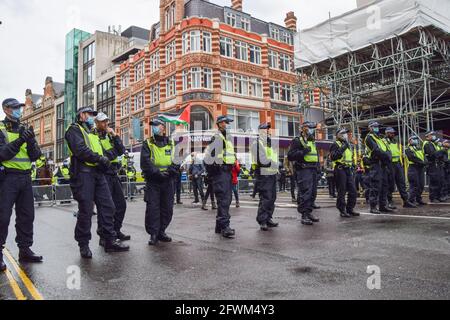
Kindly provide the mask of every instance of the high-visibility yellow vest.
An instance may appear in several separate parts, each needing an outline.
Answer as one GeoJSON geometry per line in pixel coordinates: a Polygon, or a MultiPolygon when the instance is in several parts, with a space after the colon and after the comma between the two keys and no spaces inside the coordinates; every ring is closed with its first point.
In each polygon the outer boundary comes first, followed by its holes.
{"type": "MultiPolygon", "coordinates": [[[[98,155],[103,156],[103,150],[99,137],[95,134],[91,133],[87,133],[86,131],[81,125],[77,124],[77,125],[80,129],[82,133],[85,143],[91,151],[98,154],[98,155]]],[[[88,163],[87,162],[83,164],[91,167],[95,167],[99,165],[98,164],[88,163]]],[[[69,155],[72,156],[73,154],[69,146],[69,155]]]]}
{"type": "MultiPolygon", "coordinates": [[[[100,141],[102,146],[105,151],[109,151],[113,149],[114,148],[111,142],[111,139],[109,135],[107,135],[103,138],[102,138],[99,136],[100,141]]],[[[118,157],[114,158],[116,159],[111,160],[111,163],[118,164],[119,162],[118,157]]]]}
{"type": "Polygon", "coordinates": [[[423,145],[423,148],[422,149],[424,150],[426,145],[431,143],[434,147],[436,151],[440,151],[442,148],[440,146],[433,142],[429,141],[425,141],[423,145]]]}
{"type": "MultiPolygon", "coordinates": [[[[23,143],[19,151],[15,156],[15,157],[7,161],[2,162],[1,165],[5,167],[5,168],[19,170],[23,171],[27,171],[31,170],[32,166],[27,150],[27,143],[23,143]]],[[[3,122],[0,122],[0,130],[3,134],[5,138],[5,143],[8,144],[13,142],[19,138],[19,133],[15,133],[7,131],[6,127],[3,122]]]]}
{"type": "Polygon", "coordinates": [[[32,168],[31,171],[31,177],[32,181],[36,180],[37,173],[36,168],[32,168]]]}
{"type": "Polygon", "coordinates": [[[397,143],[392,143],[389,139],[385,139],[385,142],[389,149],[391,153],[392,157],[392,163],[396,163],[401,162],[401,148],[399,144],[397,143]]]}
{"type": "MultiPolygon", "coordinates": [[[[305,142],[303,139],[303,143],[301,140],[301,142],[304,146],[308,146],[311,150],[309,153],[304,156],[304,161],[308,163],[315,163],[319,162],[319,158],[317,149],[316,145],[314,141],[309,141],[305,142]]],[[[303,138],[301,137],[298,139],[302,140],[303,138]]]]}
{"type": "Polygon", "coordinates": [[[70,178],[70,170],[68,168],[64,167],[62,167],[61,172],[63,176],[63,177],[65,180],[69,180],[70,178]]]}
{"type": "Polygon", "coordinates": [[[162,172],[167,171],[172,164],[174,153],[174,141],[169,142],[165,147],[159,147],[148,139],[147,143],[150,150],[150,157],[151,163],[157,167],[162,172]]]}
{"type": "Polygon", "coordinates": [[[234,165],[236,161],[236,156],[234,148],[233,143],[225,138],[223,134],[219,134],[220,137],[225,144],[225,148],[223,149],[221,154],[218,155],[218,158],[222,160],[223,164],[230,165],[234,165]]]}
{"type": "MultiPolygon", "coordinates": [[[[353,164],[353,154],[350,148],[347,148],[341,158],[337,160],[333,161],[333,168],[337,165],[342,165],[347,167],[351,167],[353,164]]],[[[336,145],[337,144],[339,148],[341,148],[343,144],[339,141],[336,141],[336,145]]]]}
{"type": "MultiPolygon", "coordinates": [[[[278,172],[278,163],[279,159],[278,155],[273,149],[273,148],[268,146],[264,147],[262,143],[259,141],[255,143],[258,143],[260,147],[263,146],[265,153],[266,158],[271,161],[271,167],[267,167],[263,168],[266,174],[277,174],[278,172]],[[276,166],[274,168],[273,165],[275,162],[276,166]]],[[[258,154],[253,154],[253,162],[252,166],[254,166],[254,168],[258,168],[258,154]]],[[[257,150],[259,149],[258,147],[257,150]]]]}
{"type": "Polygon", "coordinates": [[[388,148],[385,142],[379,137],[371,133],[369,134],[368,134],[365,140],[366,152],[366,153],[370,160],[372,155],[372,151],[367,145],[367,139],[370,135],[372,137],[377,144],[380,149],[384,152],[385,152],[389,149],[388,148]]]}
{"type": "MultiPolygon", "coordinates": [[[[410,146],[407,148],[413,152],[416,157],[422,161],[426,160],[425,159],[425,155],[423,149],[415,147],[416,146],[410,146]]],[[[415,162],[408,159],[408,165],[413,164],[415,162]]]]}

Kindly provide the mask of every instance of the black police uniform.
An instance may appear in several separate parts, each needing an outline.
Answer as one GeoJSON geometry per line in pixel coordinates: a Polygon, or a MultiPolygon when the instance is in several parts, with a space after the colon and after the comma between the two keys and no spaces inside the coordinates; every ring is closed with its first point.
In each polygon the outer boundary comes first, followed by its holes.
{"type": "Polygon", "coordinates": [[[89,244],[92,237],[91,231],[94,202],[96,204],[99,219],[101,219],[101,228],[99,232],[106,241],[105,250],[109,251],[117,237],[114,227],[114,223],[115,207],[104,172],[106,163],[100,164],[104,157],[90,149],[87,143],[86,133],[88,134],[92,130],[84,123],[78,122],[71,125],[66,132],[65,137],[71,152],[70,181],[73,197],[78,203],[78,209],[79,209],[75,231],[75,239],[78,243],[81,249],[85,249],[89,244]],[[95,164],[89,167],[88,163],[95,164]]]}
{"type": "Polygon", "coordinates": [[[427,174],[430,180],[429,183],[429,199],[433,202],[437,201],[444,202],[444,197],[443,193],[444,187],[444,182],[443,180],[445,176],[444,169],[444,159],[445,153],[437,144],[433,142],[425,141],[423,149],[426,157],[428,161],[427,174]]]}
{"type": "Polygon", "coordinates": [[[312,214],[317,193],[318,179],[318,170],[319,166],[318,157],[316,153],[317,161],[315,162],[309,162],[304,159],[312,152],[306,146],[308,142],[303,136],[301,136],[294,139],[291,143],[288,155],[288,160],[296,163],[294,167],[296,171],[296,177],[298,189],[298,211],[302,216],[302,223],[305,224],[310,225],[314,222],[318,222],[321,221],[312,214]]]}
{"type": "Polygon", "coordinates": [[[409,202],[414,203],[421,205],[425,204],[422,199],[422,194],[424,190],[425,182],[424,173],[427,162],[426,158],[424,156],[423,151],[421,148],[409,145],[405,152],[405,153],[409,162],[408,172],[409,190],[409,202]]]}
{"type": "Polygon", "coordinates": [[[258,209],[257,220],[263,230],[266,230],[274,224],[272,220],[275,208],[275,204],[277,197],[277,187],[278,155],[273,151],[271,138],[270,140],[269,136],[265,142],[259,138],[253,143],[251,151],[254,160],[255,176],[257,181],[260,198],[258,209]]]}
{"type": "Polygon", "coordinates": [[[331,146],[330,153],[331,160],[334,162],[334,178],[337,188],[337,199],[336,206],[342,217],[346,218],[357,215],[354,211],[357,200],[357,194],[354,176],[352,158],[353,152],[350,146],[347,142],[336,142],[331,146]],[[345,198],[346,194],[348,194],[347,203],[345,198]]]}
{"type": "MultiPolygon", "coordinates": [[[[160,149],[166,148],[172,154],[175,147],[174,143],[169,137],[161,136],[154,136],[144,144],[141,153],[141,167],[146,183],[145,201],[146,203],[145,224],[146,232],[151,236],[150,245],[155,245],[159,241],[168,242],[172,241],[165,233],[171,222],[173,217],[174,195],[174,179],[178,178],[178,173],[180,169],[179,165],[172,164],[163,170],[155,164],[152,160],[155,156],[148,145],[154,145],[160,149]]],[[[165,154],[167,157],[171,154],[165,154]]]]}
{"type": "Polygon", "coordinates": [[[19,248],[22,251],[29,249],[33,244],[33,225],[35,216],[34,205],[34,201],[31,177],[31,163],[37,160],[41,155],[41,151],[34,137],[26,139],[23,136],[23,132],[27,129],[18,122],[14,122],[6,118],[1,125],[5,128],[0,131],[0,228],[0,254],[6,242],[11,215],[13,206],[15,206],[16,216],[16,241],[19,248]],[[29,164],[29,169],[11,168],[15,166],[6,165],[6,162],[20,164],[26,159],[17,159],[18,155],[24,147],[25,142],[26,146],[27,161],[29,164]],[[8,132],[20,136],[16,140],[10,141],[8,137],[8,132]]]}
{"type": "MultiPolygon", "coordinates": [[[[114,136],[104,133],[97,132],[103,147],[104,156],[106,156],[111,162],[111,166],[105,169],[104,174],[115,206],[114,225],[114,229],[117,235],[120,240],[129,240],[128,236],[123,235],[121,231],[127,208],[126,200],[118,174],[122,164],[118,161],[118,157],[123,156],[126,150],[119,136],[114,136]]],[[[102,219],[100,215],[98,215],[99,221],[99,230],[102,230],[102,219]]]]}

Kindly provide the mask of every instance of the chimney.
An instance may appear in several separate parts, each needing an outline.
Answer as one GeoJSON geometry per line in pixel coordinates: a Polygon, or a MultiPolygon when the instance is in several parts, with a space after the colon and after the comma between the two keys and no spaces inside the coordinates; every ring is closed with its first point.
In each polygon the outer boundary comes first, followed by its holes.
{"type": "Polygon", "coordinates": [[[243,5],[243,0],[232,0],[232,8],[235,10],[242,11],[243,5]]]}
{"type": "Polygon", "coordinates": [[[293,13],[292,11],[287,13],[285,21],[286,28],[287,28],[295,32],[297,32],[297,16],[296,18],[294,11],[293,13]]]}

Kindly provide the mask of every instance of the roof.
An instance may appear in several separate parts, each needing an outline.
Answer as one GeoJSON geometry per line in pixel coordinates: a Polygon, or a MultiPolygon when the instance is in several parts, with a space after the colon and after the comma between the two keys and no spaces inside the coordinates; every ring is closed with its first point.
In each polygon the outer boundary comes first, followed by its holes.
{"type": "Polygon", "coordinates": [[[64,95],[65,85],[64,83],[54,82],[53,81],[53,86],[55,93],[55,94],[57,98],[60,97],[64,95]]]}
{"type": "Polygon", "coordinates": [[[31,95],[31,99],[33,103],[34,105],[35,103],[35,105],[42,101],[43,95],[37,94],[33,94],[31,95]]]}
{"type": "Polygon", "coordinates": [[[326,21],[314,27],[300,31],[295,38],[295,64],[297,69],[326,60],[337,57],[350,51],[355,51],[400,35],[406,34],[410,31],[419,27],[434,27],[450,35],[450,6],[448,0],[377,0],[365,6],[356,9],[326,21]]]}
{"type": "Polygon", "coordinates": [[[121,33],[121,36],[128,38],[135,38],[142,39],[148,41],[149,39],[150,34],[150,30],[145,29],[140,27],[135,26],[131,26],[121,33]]]}

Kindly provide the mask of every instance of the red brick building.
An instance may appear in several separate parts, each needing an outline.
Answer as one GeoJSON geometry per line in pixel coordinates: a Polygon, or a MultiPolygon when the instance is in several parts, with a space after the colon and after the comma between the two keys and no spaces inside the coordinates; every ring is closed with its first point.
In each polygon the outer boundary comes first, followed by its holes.
{"type": "Polygon", "coordinates": [[[297,81],[293,63],[294,57],[293,38],[297,28],[297,19],[292,11],[287,14],[284,26],[262,21],[242,11],[242,0],[232,0],[232,7],[222,7],[205,0],[160,0],[160,21],[152,26],[149,45],[122,64],[116,74],[117,91],[116,108],[116,126],[126,145],[139,148],[141,142],[133,138],[133,132],[140,126],[140,140],[149,136],[149,120],[159,112],[179,112],[188,105],[192,106],[191,121],[191,132],[197,122],[197,129],[204,131],[215,129],[214,121],[217,116],[227,114],[235,119],[234,130],[236,134],[248,135],[257,131],[260,122],[271,122],[273,127],[279,130],[281,138],[280,145],[282,149],[286,149],[291,138],[298,134],[298,124],[300,120],[297,95],[294,87],[297,81]]]}

